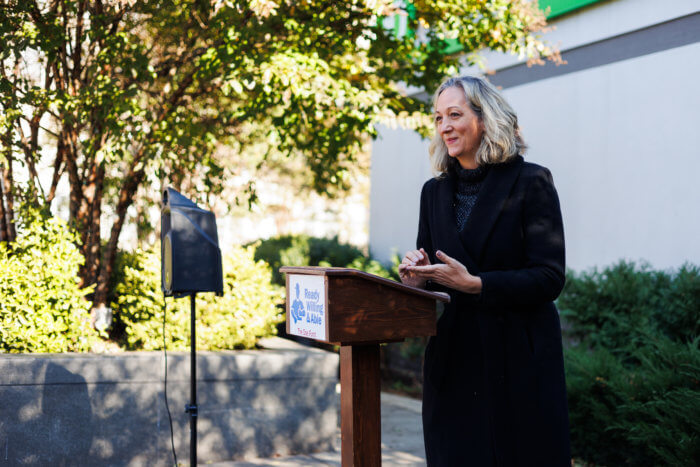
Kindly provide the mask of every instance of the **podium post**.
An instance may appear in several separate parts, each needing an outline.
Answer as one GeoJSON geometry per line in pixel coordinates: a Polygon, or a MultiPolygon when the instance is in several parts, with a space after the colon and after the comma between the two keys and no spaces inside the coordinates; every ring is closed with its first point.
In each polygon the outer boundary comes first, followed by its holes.
{"type": "Polygon", "coordinates": [[[449,302],[449,295],[406,286],[400,283],[354,269],[315,267],[283,267],[279,270],[286,274],[287,306],[287,333],[340,346],[341,420],[341,459],[343,467],[357,466],[372,467],[381,465],[381,427],[379,345],[386,342],[398,342],[410,337],[436,335],[436,301],[449,302]]]}

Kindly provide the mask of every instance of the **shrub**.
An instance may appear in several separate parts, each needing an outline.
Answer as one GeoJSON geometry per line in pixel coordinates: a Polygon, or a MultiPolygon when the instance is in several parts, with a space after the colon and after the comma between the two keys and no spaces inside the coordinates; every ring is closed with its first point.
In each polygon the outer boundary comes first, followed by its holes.
{"type": "Polygon", "coordinates": [[[347,267],[361,270],[384,277],[398,279],[397,272],[387,269],[378,262],[368,257],[357,247],[339,242],[337,237],[329,238],[321,238],[304,235],[286,235],[258,241],[250,245],[255,246],[255,260],[265,260],[273,269],[273,281],[277,284],[284,286],[284,275],[279,272],[280,266],[318,266],[347,267]]]}
{"type": "MultiPolygon", "coordinates": [[[[208,350],[253,348],[258,338],[272,335],[277,331],[275,326],[282,318],[276,305],[281,299],[281,291],[270,282],[270,268],[263,262],[253,260],[253,249],[238,247],[224,257],[224,297],[216,297],[210,293],[198,295],[196,304],[197,348],[208,350]]],[[[139,250],[133,253],[121,253],[116,269],[120,272],[114,276],[114,294],[111,305],[115,313],[115,323],[113,335],[127,349],[157,350],[162,348],[164,301],[160,281],[160,264],[159,253],[139,250]]],[[[166,341],[169,349],[186,350],[190,344],[190,298],[178,299],[168,299],[166,317],[166,341]]]]}
{"type": "Polygon", "coordinates": [[[398,269],[397,268],[388,269],[382,265],[379,261],[363,256],[354,259],[353,261],[345,265],[345,267],[356,269],[389,279],[398,280],[398,269]]]}
{"type": "Polygon", "coordinates": [[[670,275],[669,285],[660,289],[662,307],[658,307],[655,311],[654,319],[660,331],[675,340],[688,341],[700,335],[700,266],[685,264],[676,272],[670,275]]]}
{"type": "Polygon", "coordinates": [[[633,353],[635,364],[631,364],[604,348],[590,350],[580,347],[566,349],[565,356],[571,430],[572,451],[575,457],[600,465],[700,465],[700,351],[697,340],[686,343],[675,342],[665,337],[646,336],[640,339],[642,345],[633,353]]]}
{"type": "Polygon", "coordinates": [[[698,334],[700,330],[700,271],[697,266],[685,265],[676,271],[656,271],[628,262],[621,262],[606,269],[579,274],[568,273],[567,283],[558,302],[562,314],[566,338],[576,344],[565,349],[565,359],[571,428],[572,451],[575,457],[602,465],[700,465],[700,354],[698,334]]]}
{"type": "Polygon", "coordinates": [[[570,339],[583,342],[590,347],[605,347],[614,353],[625,354],[639,346],[646,333],[667,335],[671,340],[687,342],[700,335],[700,271],[697,266],[685,265],[675,272],[655,271],[644,265],[638,267],[635,263],[622,261],[599,272],[595,270],[578,274],[568,272],[566,285],[557,303],[565,323],[565,336],[570,339]]]}
{"type": "Polygon", "coordinates": [[[77,238],[60,219],[44,215],[35,209],[24,206],[20,210],[16,241],[9,244],[5,242],[0,243],[0,352],[49,352],[88,351],[98,337],[90,324],[90,313],[91,303],[84,297],[92,290],[79,288],[78,270],[85,261],[75,245],[77,238]]]}

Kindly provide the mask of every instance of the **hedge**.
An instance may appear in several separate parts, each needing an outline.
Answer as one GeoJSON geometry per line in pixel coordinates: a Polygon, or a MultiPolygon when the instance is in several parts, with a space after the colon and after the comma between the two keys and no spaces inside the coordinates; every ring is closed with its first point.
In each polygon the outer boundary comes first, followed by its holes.
{"type": "Polygon", "coordinates": [[[279,272],[280,266],[319,266],[346,267],[357,269],[388,278],[398,279],[397,266],[398,262],[395,258],[393,266],[390,270],[377,261],[372,259],[355,246],[340,242],[337,237],[327,238],[314,237],[306,235],[285,235],[262,240],[248,244],[255,249],[255,259],[266,261],[273,269],[273,281],[277,284],[284,286],[284,275],[279,272]]]}
{"type": "MultiPolygon", "coordinates": [[[[158,249],[119,253],[110,284],[110,304],[114,318],[109,334],[98,335],[90,323],[91,302],[87,299],[93,288],[79,288],[78,271],[84,260],[76,245],[77,237],[64,222],[36,209],[23,206],[19,212],[16,242],[0,242],[0,352],[83,352],[104,348],[103,340],[109,338],[126,350],[157,350],[163,347],[163,317],[166,313],[165,334],[168,348],[174,350],[188,349],[190,334],[190,307],[188,299],[168,299],[166,308],[160,285],[160,262],[158,249]]],[[[284,319],[279,305],[283,302],[283,289],[271,282],[271,269],[265,262],[254,260],[252,248],[234,247],[224,258],[224,297],[215,297],[211,294],[198,294],[197,299],[197,348],[210,350],[253,348],[258,338],[275,334],[277,324],[284,319]]]]}
{"type": "Polygon", "coordinates": [[[572,451],[575,458],[600,465],[700,465],[700,271],[697,266],[687,264],[674,271],[657,271],[646,266],[624,261],[607,268],[578,274],[570,273],[558,303],[565,327],[564,336],[569,345],[565,350],[565,359],[571,428],[572,451]]]}
{"type": "MultiPolygon", "coordinates": [[[[197,347],[205,350],[240,349],[254,347],[258,338],[275,334],[277,323],[283,320],[283,314],[277,305],[283,301],[282,290],[271,283],[271,271],[266,263],[254,260],[252,248],[235,247],[223,258],[224,282],[224,297],[217,297],[211,293],[198,294],[196,299],[197,347]]],[[[127,350],[157,350],[163,347],[163,314],[166,314],[166,336],[167,348],[171,350],[187,350],[190,340],[190,298],[175,299],[170,298],[165,302],[161,289],[159,252],[138,250],[132,253],[122,252],[119,256],[112,289],[111,307],[114,313],[114,324],[111,336],[127,350]]]]}
{"type": "Polygon", "coordinates": [[[84,297],[91,292],[90,288],[79,288],[78,269],[84,263],[84,259],[75,245],[76,237],[62,220],[49,216],[34,208],[22,206],[18,216],[16,242],[0,242],[0,351],[13,353],[26,352],[59,352],[88,351],[99,337],[91,325],[89,311],[92,305],[84,297]]]}

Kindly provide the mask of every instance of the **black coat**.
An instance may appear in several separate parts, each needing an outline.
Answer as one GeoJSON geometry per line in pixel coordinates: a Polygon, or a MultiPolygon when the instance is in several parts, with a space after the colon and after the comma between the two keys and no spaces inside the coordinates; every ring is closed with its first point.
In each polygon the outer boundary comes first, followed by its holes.
{"type": "Polygon", "coordinates": [[[426,182],[422,191],[417,246],[426,250],[433,264],[439,262],[434,255],[438,249],[464,264],[471,273],[482,277],[483,289],[481,295],[471,295],[444,288],[453,298],[438,321],[437,336],[431,338],[426,349],[424,375],[423,418],[427,460],[430,466],[570,466],[568,415],[559,317],[553,302],[562,289],[565,279],[564,236],[559,202],[549,170],[518,157],[510,162],[491,166],[483,182],[475,205],[461,235],[457,230],[453,208],[455,178],[451,176],[426,182]]]}

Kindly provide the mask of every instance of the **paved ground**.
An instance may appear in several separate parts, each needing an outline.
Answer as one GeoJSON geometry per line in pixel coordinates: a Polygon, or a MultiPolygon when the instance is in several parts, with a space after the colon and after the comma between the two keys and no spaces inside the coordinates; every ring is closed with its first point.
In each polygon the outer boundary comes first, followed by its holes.
{"type": "MultiPolygon", "coordinates": [[[[382,466],[426,466],[425,459],[422,434],[421,409],[421,401],[382,392],[381,396],[382,424],[382,466]]],[[[334,452],[321,453],[309,455],[270,459],[260,459],[244,461],[206,464],[211,467],[242,467],[265,466],[291,467],[308,466],[340,466],[340,434],[338,430],[334,452]]]]}

